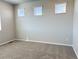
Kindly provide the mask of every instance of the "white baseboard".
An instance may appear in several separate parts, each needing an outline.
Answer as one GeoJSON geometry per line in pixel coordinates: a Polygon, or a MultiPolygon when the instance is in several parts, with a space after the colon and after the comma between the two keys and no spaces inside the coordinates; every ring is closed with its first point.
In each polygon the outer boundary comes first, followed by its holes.
{"type": "Polygon", "coordinates": [[[65,44],[57,43],[48,42],[40,41],[30,40],[18,39],[14,39],[17,40],[26,41],[33,42],[44,43],[49,44],[60,45],[64,46],[68,46],[72,47],[72,45],[65,44]]]}
{"type": "Polygon", "coordinates": [[[72,47],[78,59],[78,56],[76,52],[76,51],[72,45],[72,47]]]}
{"type": "Polygon", "coordinates": [[[42,43],[51,44],[58,45],[69,46],[73,46],[71,45],[66,44],[56,43],[48,42],[40,41],[28,40],[25,41],[35,42],[42,43]]]}
{"type": "Polygon", "coordinates": [[[0,46],[8,43],[14,41],[14,39],[12,40],[10,40],[0,44],[0,46]]]}

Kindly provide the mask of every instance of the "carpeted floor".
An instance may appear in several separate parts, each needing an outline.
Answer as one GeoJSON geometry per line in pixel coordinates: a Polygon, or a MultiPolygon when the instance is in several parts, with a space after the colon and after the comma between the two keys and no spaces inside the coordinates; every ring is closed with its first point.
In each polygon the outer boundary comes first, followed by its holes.
{"type": "Polygon", "coordinates": [[[16,41],[13,41],[15,42],[12,42],[2,46],[0,46],[0,59],[77,59],[73,50],[71,47],[61,46],[46,44],[44,44],[32,42],[16,41]]]}

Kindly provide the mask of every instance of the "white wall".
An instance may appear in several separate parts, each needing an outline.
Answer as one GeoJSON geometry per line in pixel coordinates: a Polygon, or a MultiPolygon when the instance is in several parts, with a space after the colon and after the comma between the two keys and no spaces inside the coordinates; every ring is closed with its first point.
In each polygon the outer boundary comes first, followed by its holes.
{"type": "Polygon", "coordinates": [[[75,4],[74,13],[73,26],[73,47],[75,51],[76,55],[78,55],[78,0],[75,0],[75,4]]]}
{"type": "Polygon", "coordinates": [[[2,30],[0,32],[0,44],[1,44],[8,41],[13,39],[15,36],[14,37],[15,31],[14,32],[14,27],[13,23],[14,25],[13,12],[13,8],[10,4],[3,2],[0,1],[0,15],[2,19],[1,20],[2,30]]]}
{"type": "MultiPolygon", "coordinates": [[[[23,8],[24,6],[25,10],[25,16],[23,17],[18,17],[16,14],[16,37],[20,39],[25,39],[26,41],[28,36],[29,40],[37,41],[41,41],[55,43],[65,44],[72,45],[73,33],[73,0],[68,0],[67,8],[67,12],[68,13],[64,14],[55,15],[54,10],[54,0],[44,0],[42,1],[43,11],[43,16],[34,16],[33,13],[33,8],[37,6],[40,6],[41,5],[41,1],[28,2],[23,4],[21,4],[18,6],[16,6],[16,10],[19,8],[23,8]]],[[[17,11],[16,12],[17,14],[17,11]]]]}

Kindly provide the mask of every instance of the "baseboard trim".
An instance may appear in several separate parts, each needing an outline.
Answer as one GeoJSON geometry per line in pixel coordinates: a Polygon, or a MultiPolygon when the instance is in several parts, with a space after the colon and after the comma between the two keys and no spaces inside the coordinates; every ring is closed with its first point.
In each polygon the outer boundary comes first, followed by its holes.
{"type": "Polygon", "coordinates": [[[25,41],[36,42],[41,43],[52,44],[57,45],[68,46],[73,46],[71,45],[66,44],[56,43],[48,42],[40,41],[28,40],[25,41]]]}
{"type": "Polygon", "coordinates": [[[35,42],[48,44],[60,45],[64,46],[68,46],[72,47],[72,45],[65,44],[57,43],[47,42],[41,41],[29,40],[19,39],[15,39],[17,40],[24,41],[35,42]]]}
{"type": "Polygon", "coordinates": [[[15,40],[11,40],[7,41],[3,43],[0,44],[0,46],[8,43],[13,41],[15,40]]]}
{"type": "Polygon", "coordinates": [[[77,57],[78,59],[78,56],[76,52],[76,51],[72,45],[73,51],[74,49],[75,54],[77,57]]]}

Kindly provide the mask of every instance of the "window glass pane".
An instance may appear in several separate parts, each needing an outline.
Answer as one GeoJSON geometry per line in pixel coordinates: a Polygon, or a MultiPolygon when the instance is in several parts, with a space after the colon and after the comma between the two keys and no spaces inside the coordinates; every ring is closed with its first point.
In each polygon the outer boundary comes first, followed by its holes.
{"type": "Polygon", "coordinates": [[[18,16],[24,16],[24,8],[19,8],[18,11],[18,16]]]}
{"type": "Polygon", "coordinates": [[[57,14],[62,13],[66,13],[66,3],[62,3],[60,4],[55,4],[55,13],[57,14]]]}
{"type": "Polygon", "coordinates": [[[39,16],[40,15],[41,17],[42,13],[42,7],[35,7],[34,10],[34,14],[35,16],[39,16]]]}

